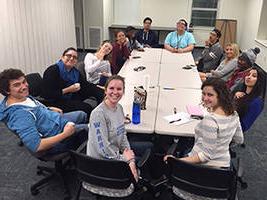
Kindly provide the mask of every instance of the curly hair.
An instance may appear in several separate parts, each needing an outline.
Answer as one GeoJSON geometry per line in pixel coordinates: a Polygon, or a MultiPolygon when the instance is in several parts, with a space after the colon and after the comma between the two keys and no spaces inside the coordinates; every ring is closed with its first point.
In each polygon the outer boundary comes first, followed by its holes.
{"type": "Polygon", "coordinates": [[[17,79],[21,77],[25,77],[25,75],[21,70],[17,69],[10,68],[5,70],[0,73],[0,93],[5,96],[8,96],[9,89],[10,85],[10,81],[13,80],[17,79]]]}
{"type": "MultiPolygon", "coordinates": [[[[237,111],[240,117],[244,116],[248,110],[249,102],[255,98],[259,97],[263,99],[263,103],[264,102],[266,90],[266,72],[264,72],[261,68],[254,66],[256,67],[252,67],[250,71],[252,70],[256,70],[257,72],[257,79],[256,83],[253,88],[251,92],[243,97],[238,99],[236,99],[237,111]]],[[[246,92],[246,87],[245,81],[242,86],[241,92],[247,93],[246,92]]]]}
{"type": "Polygon", "coordinates": [[[201,88],[203,91],[204,87],[211,86],[217,94],[218,96],[218,105],[221,106],[224,111],[227,115],[231,115],[234,113],[235,109],[234,103],[233,100],[233,96],[230,92],[230,91],[226,86],[225,81],[219,78],[210,78],[203,82],[201,88]]]}

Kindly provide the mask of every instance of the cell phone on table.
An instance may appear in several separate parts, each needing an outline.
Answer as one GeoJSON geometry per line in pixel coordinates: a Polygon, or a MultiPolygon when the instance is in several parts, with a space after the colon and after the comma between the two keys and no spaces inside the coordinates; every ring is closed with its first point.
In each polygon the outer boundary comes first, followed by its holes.
{"type": "Polygon", "coordinates": [[[187,65],[181,68],[188,70],[193,68],[191,67],[193,66],[188,65],[187,65]]]}
{"type": "Polygon", "coordinates": [[[141,58],[141,56],[134,56],[131,58],[136,59],[141,58]]]}

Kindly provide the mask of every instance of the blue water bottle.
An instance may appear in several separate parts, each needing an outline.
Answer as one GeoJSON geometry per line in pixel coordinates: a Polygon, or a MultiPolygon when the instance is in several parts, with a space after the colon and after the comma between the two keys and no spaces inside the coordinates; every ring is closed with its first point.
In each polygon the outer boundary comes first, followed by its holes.
{"type": "Polygon", "coordinates": [[[140,122],[140,117],[141,107],[140,103],[134,102],[133,101],[132,114],[132,123],[135,124],[139,124],[140,122]]]}

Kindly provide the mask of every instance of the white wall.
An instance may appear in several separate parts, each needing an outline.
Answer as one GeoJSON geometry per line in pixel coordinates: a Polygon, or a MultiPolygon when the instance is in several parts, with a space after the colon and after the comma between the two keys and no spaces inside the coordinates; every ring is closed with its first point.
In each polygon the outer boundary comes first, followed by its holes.
{"type": "Polygon", "coordinates": [[[253,47],[255,44],[255,40],[257,37],[258,30],[259,26],[261,12],[262,2],[264,1],[260,0],[244,0],[246,1],[245,6],[245,8],[242,19],[243,20],[243,24],[242,31],[240,34],[240,45],[242,49],[247,49],[253,47]]]}
{"type": "Polygon", "coordinates": [[[143,19],[148,16],[150,16],[153,20],[153,25],[155,26],[172,27],[176,27],[176,23],[180,18],[184,18],[188,21],[190,21],[191,11],[191,4],[192,4],[191,0],[170,0],[166,1],[158,0],[140,0],[141,7],[141,11],[139,21],[136,23],[139,25],[143,25],[143,19]]]}
{"type": "Polygon", "coordinates": [[[140,2],[142,0],[114,0],[114,20],[113,24],[132,25],[137,25],[137,22],[139,22],[140,18],[141,5],[140,2]]]}
{"type": "Polygon", "coordinates": [[[258,36],[257,34],[258,39],[267,40],[267,19],[266,21],[267,17],[267,0],[264,0],[263,3],[262,9],[261,10],[261,14],[259,27],[258,36]]]}
{"type": "Polygon", "coordinates": [[[12,67],[13,68],[21,68],[25,73],[36,72],[43,73],[44,70],[58,59],[62,53],[64,49],[70,46],[76,47],[74,21],[73,0],[0,0],[0,45],[1,49],[0,60],[0,70],[12,67]]]}
{"type": "Polygon", "coordinates": [[[109,32],[108,27],[112,25],[114,20],[114,14],[113,16],[114,6],[113,8],[114,3],[113,0],[103,0],[103,40],[108,40],[109,38],[109,32]]]}

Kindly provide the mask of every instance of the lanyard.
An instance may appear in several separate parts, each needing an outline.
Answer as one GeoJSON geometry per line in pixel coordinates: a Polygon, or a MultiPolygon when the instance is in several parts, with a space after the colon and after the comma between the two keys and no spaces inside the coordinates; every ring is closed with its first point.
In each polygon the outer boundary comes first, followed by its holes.
{"type": "Polygon", "coordinates": [[[176,33],[176,37],[177,41],[176,49],[178,49],[182,40],[184,36],[184,33],[183,35],[179,37],[178,33],[176,33]]]}

